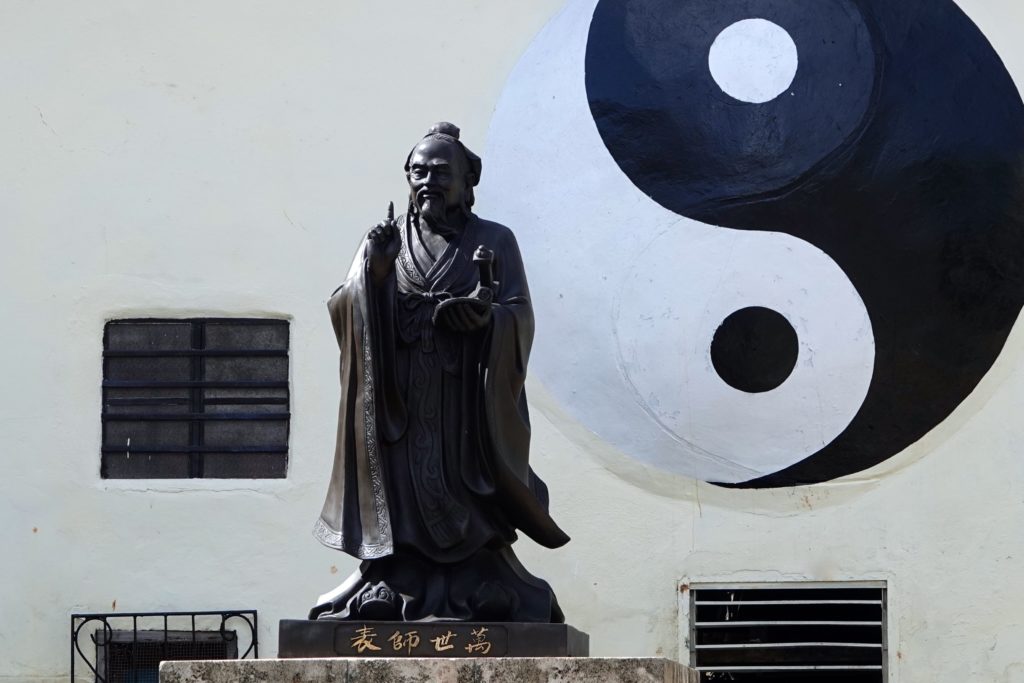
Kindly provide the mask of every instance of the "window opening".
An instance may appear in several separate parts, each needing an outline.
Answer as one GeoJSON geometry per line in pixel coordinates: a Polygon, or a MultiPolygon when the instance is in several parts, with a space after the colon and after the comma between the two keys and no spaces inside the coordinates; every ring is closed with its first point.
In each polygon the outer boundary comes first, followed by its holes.
{"type": "Polygon", "coordinates": [[[104,330],[102,478],[278,478],[286,476],[289,418],[288,364],[289,328],[287,321],[268,319],[167,319],[116,320],[108,322],[104,330]]]}

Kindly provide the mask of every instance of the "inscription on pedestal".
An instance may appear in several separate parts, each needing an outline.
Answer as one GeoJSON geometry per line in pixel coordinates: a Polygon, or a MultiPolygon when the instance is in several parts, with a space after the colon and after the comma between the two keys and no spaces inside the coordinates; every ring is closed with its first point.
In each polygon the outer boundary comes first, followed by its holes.
{"type": "Polygon", "coordinates": [[[356,656],[377,656],[394,657],[405,656],[424,657],[437,656],[448,657],[471,656],[506,656],[508,649],[508,634],[505,627],[492,625],[467,626],[462,624],[431,625],[427,624],[405,624],[385,635],[393,626],[380,631],[382,625],[372,622],[361,624],[357,623],[341,624],[335,627],[335,653],[356,656]]]}
{"type": "Polygon", "coordinates": [[[563,624],[512,623],[339,621],[323,620],[281,620],[279,637],[279,657],[287,658],[338,656],[355,657],[439,657],[444,658],[467,657],[577,657],[589,655],[589,635],[563,624]]]}

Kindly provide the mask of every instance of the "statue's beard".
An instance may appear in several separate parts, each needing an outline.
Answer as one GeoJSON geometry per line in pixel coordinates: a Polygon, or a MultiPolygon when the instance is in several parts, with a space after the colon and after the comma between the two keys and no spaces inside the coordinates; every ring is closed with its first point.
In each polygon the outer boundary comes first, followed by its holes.
{"type": "Polygon", "coordinates": [[[421,194],[415,197],[414,203],[419,217],[428,224],[432,230],[442,234],[453,231],[457,231],[464,221],[462,219],[464,212],[461,206],[448,207],[442,194],[421,194]]]}
{"type": "Polygon", "coordinates": [[[443,225],[447,223],[447,211],[443,197],[433,196],[428,196],[420,198],[418,202],[418,209],[422,218],[432,225],[443,225]]]}

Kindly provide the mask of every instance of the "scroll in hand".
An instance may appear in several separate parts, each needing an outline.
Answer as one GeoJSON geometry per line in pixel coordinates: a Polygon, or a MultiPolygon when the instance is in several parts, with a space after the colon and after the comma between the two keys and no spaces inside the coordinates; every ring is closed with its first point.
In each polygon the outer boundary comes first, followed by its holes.
{"type": "Polygon", "coordinates": [[[475,332],[488,326],[492,317],[491,303],[492,295],[489,289],[481,287],[477,289],[473,296],[452,298],[441,302],[434,308],[433,319],[434,324],[456,332],[465,333],[475,332]]]}

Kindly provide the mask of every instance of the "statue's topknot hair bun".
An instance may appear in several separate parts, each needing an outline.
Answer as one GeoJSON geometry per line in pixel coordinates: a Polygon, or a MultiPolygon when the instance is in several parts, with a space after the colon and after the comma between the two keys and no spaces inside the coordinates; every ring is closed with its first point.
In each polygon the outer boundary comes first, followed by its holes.
{"type": "Polygon", "coordinates": [[[431,126],[427,133],[428,136],[436,134],[445,135],[459,141],[460,132],[460,128],[451,123],[447,122],[438,122],[431,126]]]}

